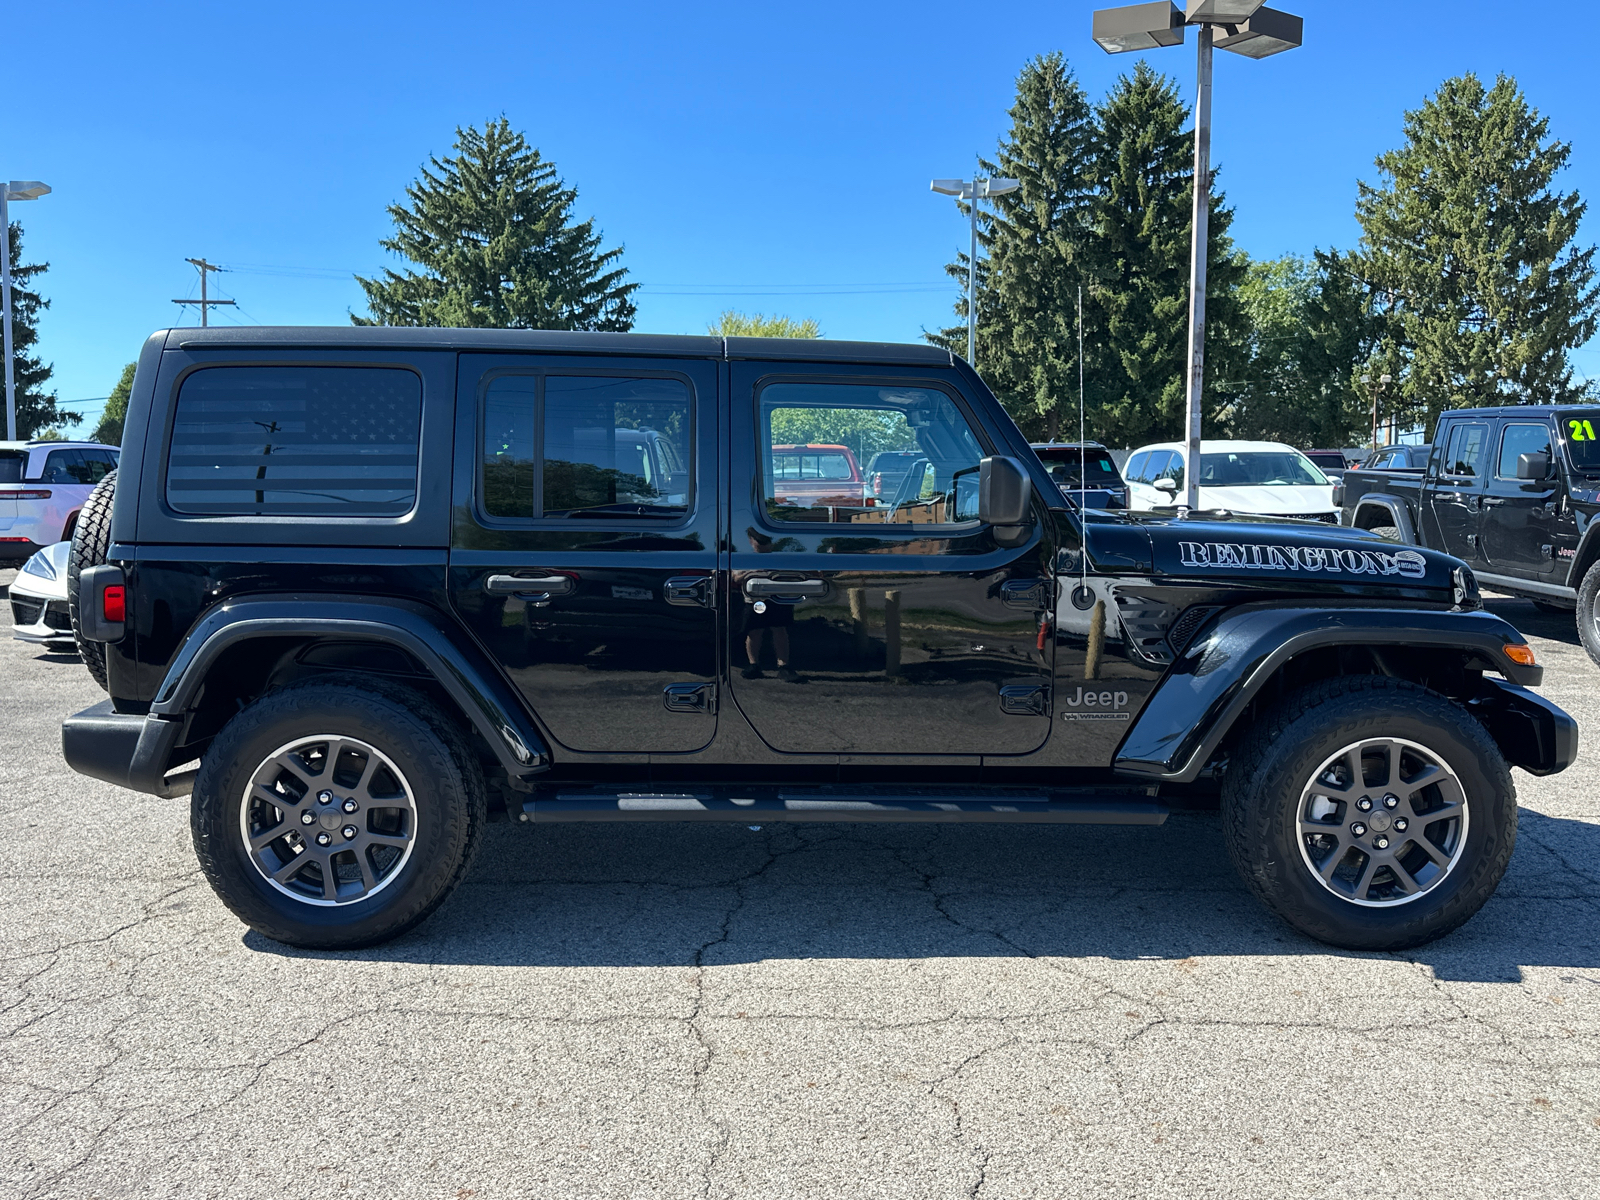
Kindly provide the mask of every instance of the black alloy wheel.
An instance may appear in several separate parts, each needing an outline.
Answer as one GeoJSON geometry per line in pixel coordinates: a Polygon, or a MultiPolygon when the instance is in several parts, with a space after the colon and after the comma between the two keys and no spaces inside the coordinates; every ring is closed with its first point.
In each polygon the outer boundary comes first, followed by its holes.
{"type": "Polygon", "coordinates": [[[1223,783],[1223,816],[1228,849],[1243,879],[1262,902],[1302,932],[1323,942],[1351,950],[1399,950],[1432,941],[1459,927],[1487,902],[1507,868],[1515,842],[1518,809],[1508,766],[1485,729],[1465,709],[1418,685],[1383,677],[1354,676],[1325,681],[1291,696],[1243,737],[1223,783]]]}
{"type": "Polygon", "coordinates": [[[457,726],[427,698],[407,688],[373,678],[356,683],[305,682],[274,691],[245,708],[216,737],[204,756],[190,805],[197,858],[217,894],[240,919],[267,938],[308,949],[352,949],[388,940],[415,926],[441,904],[466,871],[487,813],[482,775],[457,726]]]}

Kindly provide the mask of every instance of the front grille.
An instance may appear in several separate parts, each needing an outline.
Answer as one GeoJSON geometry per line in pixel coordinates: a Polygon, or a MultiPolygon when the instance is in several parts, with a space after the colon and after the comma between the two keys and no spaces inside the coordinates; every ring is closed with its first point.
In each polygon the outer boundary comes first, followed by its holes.
{"type": "Polygon", "coordinates": [[[38,623],[44,607],[44,602],[17,597],[11,597],[11,603],[14,624],[18,626],[31,626],[38,623]]]}
{"type": "Polygon", "coordinates": [[[46,606],[44,617],[44,622],[48,627],[65,632],[71,632],[70,612],[67,603],[63,601],[50,601],[46,606]]]}
{"type": "Polygon", "coordinates": [[[1332,512],[1323,512],[1321,513],[1299,514],[1281,514],[1280,519],[1305,520],[1337,525],[1339,521],[1339,514],[1332,512]]]}

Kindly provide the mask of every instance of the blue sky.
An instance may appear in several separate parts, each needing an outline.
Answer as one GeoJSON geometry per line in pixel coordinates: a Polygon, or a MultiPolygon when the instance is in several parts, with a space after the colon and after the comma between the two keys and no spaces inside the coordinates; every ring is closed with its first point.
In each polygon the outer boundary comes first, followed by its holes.
{"type": "MultiPolygon", "coordinates": [[[[343,324],[362,297],[349,275],[385,266],[386,211],[430,154],[448,153],[454,128],[505,113],[554,162],[640,283],[639,330],[698,333],[725,306],[818,318],[827,336],[908,341],[949,320],[956,289],[941,270],[966,237],[952,201],[927,192],[930,177],[964,175],[1004,130],[1016,72],[1031,56],[1059,48],[1096,98],[1134,58],[1106,56],[1088,40],[1092,3],[1018,1],[996,8],[929,0],[916,4],[560,4],[129,4],[14,1],[6,6],[8,58],[31,82],[8,88],[0,118],[0,173],[52,183],[54,195],[12,209],[25,226],[27,258],[50,261],[41,344],[63,401],[103,397],[150,330],[198,319],[168,301],[197,293],[191,255],[236,268],[220,284],[241,306],[219,320],[271,324],[343,324]]],[[[1265,62],[1218,55],[1216,155],[1242,247],[1260,258],[1353,244],[1356,179],[1373,179],[1372,158],[1399,142],[1402,115],[1453,73],[1512,73],[1576,153],[1563,185],[1600,198],[1600,107],[1593,103],[1589,4],[1299,0],[1308,45],[1265,62]]],[[[1192,91],[1193,42],[1150,58],[1192,91]]],[[[1600,376],[1600,354],[1587,348],[1574,359],[1582,374],[1600,376]]]]}

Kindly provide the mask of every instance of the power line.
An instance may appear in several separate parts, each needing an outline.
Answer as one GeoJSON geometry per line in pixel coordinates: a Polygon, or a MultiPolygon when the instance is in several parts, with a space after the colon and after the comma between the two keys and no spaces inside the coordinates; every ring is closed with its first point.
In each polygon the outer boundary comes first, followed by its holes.
{"type": "Polygon", "coordinates": [[[197,301],[190,299],[175,299],[170,302],[184,306],[197,305],[200,310],[202,328],[208,326],[209,308],[213,306],[234,306],[237,302],[231,299],[208,299],[207,288],[208,273],[220,272],[225,268],[211,264],[204,258],[187,258],[186,261],[196,266],[200,274],[201,299],[197,301]]]}

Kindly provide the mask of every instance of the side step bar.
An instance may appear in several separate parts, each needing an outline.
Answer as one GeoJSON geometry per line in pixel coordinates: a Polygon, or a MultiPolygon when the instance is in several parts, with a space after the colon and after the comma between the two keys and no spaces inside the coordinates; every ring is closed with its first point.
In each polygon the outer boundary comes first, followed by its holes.
{"type": "Polygon", "coordinates": [[[519,820],[532,823],[628,821],[717,821],[739,823],[811,822],[918,822],[1129,825],[1160,826],[1170,811],[1153,798],[1155,788],[1140,787],[1038,792],[917,790],[718,788],[681,791],[585,789],[553,790],[523,804],[519,820]]]}

